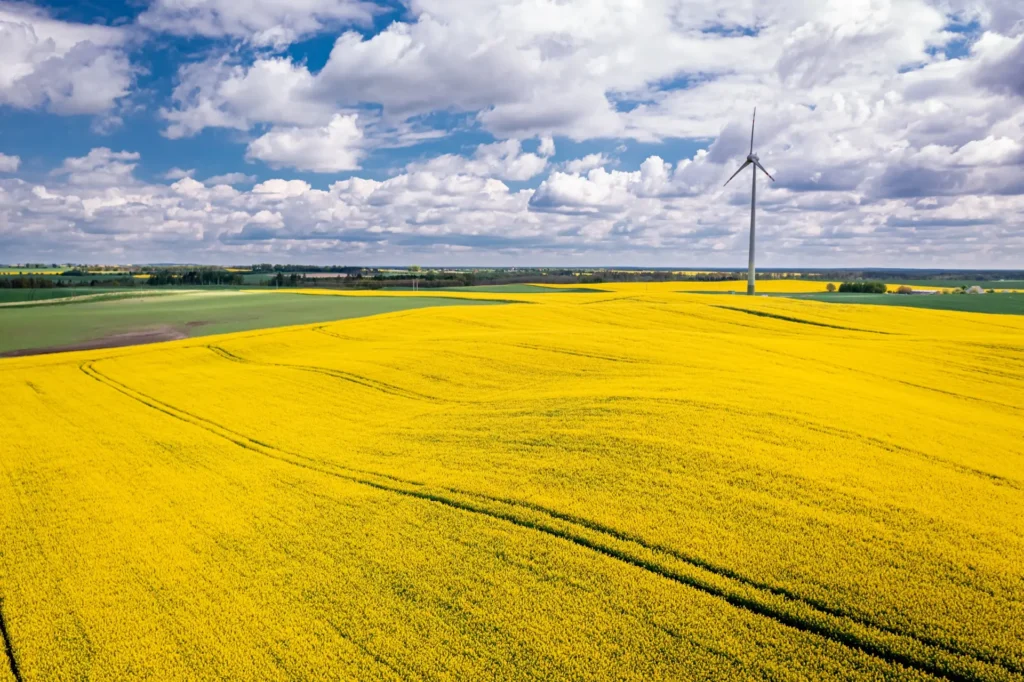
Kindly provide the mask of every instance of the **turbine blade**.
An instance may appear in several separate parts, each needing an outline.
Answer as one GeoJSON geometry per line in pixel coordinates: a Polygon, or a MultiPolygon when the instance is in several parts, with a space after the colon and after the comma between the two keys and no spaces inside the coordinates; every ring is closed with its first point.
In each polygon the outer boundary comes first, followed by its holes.
{"type": "Polygon", "coordinates": [[[752,163],[750,160],[746,160],[741,166],[727,181],[724,186],[728,185],[731,180],[735,178],[739,173],[752,163]]]}
{"type": "Polygon", "coordinates": [[[754,142],[754,127],[756,120],[756,106],[754,109],[752,120],[751,138],[750,149],[750,154],[753,154],[754,142]]]}
{"type": "Polygon", "coordinates": [[[775,180],[762,165],[761,165],[759,161],[754,161],[755,165],[763,172],[774,182],[775,180]]]}

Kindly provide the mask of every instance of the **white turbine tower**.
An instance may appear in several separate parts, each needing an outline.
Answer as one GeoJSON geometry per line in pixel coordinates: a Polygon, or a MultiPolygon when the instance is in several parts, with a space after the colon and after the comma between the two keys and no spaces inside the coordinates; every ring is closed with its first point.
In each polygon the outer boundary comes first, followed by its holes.
{"type": "Polygon", "coordinates": [[[756,109],[755,107],[752,122],[750,151],[741,167],[727,180],[726,185],[747,167],[753,165],[752,174],[751,214],[750,223],[748,273],[747,294],[754,295],[755,291],[755,219],[756,197],[756,173],[758,168],[774,182],[774,179],[760,163],[758,155],[754,153],[754,124],[756,120],[756,109]]]}

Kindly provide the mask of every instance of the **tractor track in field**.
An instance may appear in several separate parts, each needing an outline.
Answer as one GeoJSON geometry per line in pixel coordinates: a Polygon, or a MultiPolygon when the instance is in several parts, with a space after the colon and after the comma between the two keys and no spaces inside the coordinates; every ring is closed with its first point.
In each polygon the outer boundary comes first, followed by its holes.
{"type": "Polygon", "coordinates": [[[0,637],[3,641],[4,649],[10,672],[16,682],[22,682],[23,678],[14,652],[13,646],[3,611],[3,599],[0,597],[0,637]]]}
{"type": "Polygon", "coordinates": [[[359,375],[343,371],[311,366],[282,363],[271,363],[254,361],[235,354],[219,346],[211,345],[205,345],[207,349],[223,358],[234,362],[259,366],[269,366],[316,373],[343,380],[391,395],[413,400],[435,402],[444,402],[440,399],[359,375]]]}
{"type": "MultiPolygon", "coordinates": [[[[683,405],[703,410],[725,412],[729,414],[748,418],[753,417],[769,416],[793,423],[807,430],[847,439],[860,441],[889,452],[896,452],[947,468],[957,472],[981,479],[993,484],[1019,491],[1024,490],[1024,484],[1014,479],[961,464],[903,445],[877,437],[865,435],[854,431],[817,422],[812,419],[797,415],[767,410],[754,411],[750,409],[695,399],[658,397],[643,396],[643,400],[671,405],[683,405]]],[[[625,395],[605,395],[603,401],[635,401],[639,396],[625,395]]]]}
{"type": "Polygon", "coordinates": [[[1017,412],[1024,410],[1021,406],[1001,402],[961,393],[954,392],[922,384],[911,382],[893,377],[816,358],[810,358],[791,353],[787,353],[773,349],[758,347],[758,350],[771,355],[778,355],[795,359],[800,362],[814,362],[820,365],[848,372],[853,372],[876,379],[936,393],[963,400],[978,402],[988,406],[993,406],[1017,412]]]}
{"type": "Polygon", "coordinates": [[[729,306],[721,305],[707,304],[709,307],[726,310],[744,313],[750,315],[812,326],[848,331],[894,336],[892,332],[855,328],[813,321],[800,318],[757,310],[729,306]]]}
{"type": "Polygon", "coordinates": [[[535,351],[567,355],[610,362],[636,364],[642,361],[634,358],[622,357],[577,351],[556,347],[522,343],[508,344],[513,347],[518,348],[535,351]]]}
{"type": "Polygon", "coordinates": [[[558,538],[722,600],[735,607],[804,633],[815,635],[886,662],[954,682],[985,680],[1024,680],[1024,668],[995,655],[963,651],[937,640],[903,632],[844,612],[780,588],[748,579],[737,573],[596,522],[529,503],[443,487],[436,493],[420,483],[389,475],[337,465],[263,443],[221,425],[158,400],[121,383],[95,369],[93,360],[78,365],[84,374],[145,406],[207,431],[241,447],[271,459],[380,490],[503,521],[558,538]],[[666,565],[665,558],[678,565],[666,565]]]}
{"type": "Polygon", "coordinates": [[[317,333],[338,339],[351,342],[358,342],[365,340],[358,337],[348,336],[334,332],[328,331],[324,326],[319,327],[315,327],[310,331],[317,333]]]}

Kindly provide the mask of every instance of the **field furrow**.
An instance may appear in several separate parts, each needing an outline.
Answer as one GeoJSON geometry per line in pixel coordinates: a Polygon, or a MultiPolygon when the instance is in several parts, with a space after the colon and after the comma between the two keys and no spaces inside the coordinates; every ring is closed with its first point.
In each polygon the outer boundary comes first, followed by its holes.
{"type": "MultiPolygon", "coordinates": [[[[686,556],[676,550],[648,543],[627,533],[534,504],[451,488],[438,492],[417,481],[410,481],[373,472],[349,470],[336,464],[326,464],[297,453],[285,452],[140,393],[104,375],[88,363],[81,366],[85,373],[147,406],[207,430],[249,450],[380,490],[430,501],[463,511],[483,515],[556,537],[723,599],[731,605],[771,619],[781,624],[824,637],[893,663],[951,680],[998,679],[1000,673],[1022,673],[1014,662],[958,650],[939,641],[923,638],[851,615],[786,590],[743,578],[730,569],[717,567],[703,560],[686,556]],[[687,566],[688,571],[672,570],[666,558],[687,566]],[[539,513],[542,518],[532,518],[516,512],[517,508],[539,513]],[[395,487],[393,483],[403,483],[416,488],[395,487]],[[474,498],[490,506],[472,502],[474,498]]],[[[220,355],[238,361],[245,361],[215,347],[206,346],[220,355]]]]}

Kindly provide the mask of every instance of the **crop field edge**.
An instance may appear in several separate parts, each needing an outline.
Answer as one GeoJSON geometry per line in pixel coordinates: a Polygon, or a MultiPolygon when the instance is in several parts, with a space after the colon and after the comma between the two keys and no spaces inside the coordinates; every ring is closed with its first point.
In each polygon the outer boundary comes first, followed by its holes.
{"type": "MultiPolygon", "coordinates": [[[[41,303],[25,306],[0,307],[0,330],[5,324],[25,323],[25,317],[51,325],[53,313],[59,310],[62,315],[87,321],[95,311],[138,313],[141,318],[136,322],[122,322],[89,336],[49,340],[43,346],[40,333],[31,334],[36,345],[0,348],[0,358],[72,352],[170,342],[186,339],[268,329],[279,329],[416,310],[425,308],[464,305],[497,305],[528,302],[520,299],[502,298],[495,295],[462,295],[458,293],[434,296],[356,296],[338,295],[335,299],[351,299],[367,310],[357,310],[357,314],[347,314],[343,300],[325,299],[317,303],[323,310],[277,312],[279,316],[303,315],[306,319],[282,322],[272,317],[260,317],[254,325],[252,316],[243,316],[233,323],[231,317],[218,323],[239,328],[204,333],[203,327],[192,327],[190,322],[177,323],[168,320],[150,319],[149,313],[155,306],[187,304],[191,295],[201,305],[217,303],[218,293],[236,293],[232,292],[209,292],[193,289],[176,292],[158,293],[151,295],[118,295],[77,302],[73,299],[56,299],[59,303],[51,304],[41,303]],[[149,308],[111,309],[106,306],[123,304],[130,299],[149,308]],[[369,302],[370,297],[382,300],[382,310],[374,309],[369,302]],[[164,327],[180,330],[174,334],[156,333],[164,327]],[[139,344],[120,337],[141,335],[139,344]]],[[[263,297],[264,302],[280,308],[282,303],[280,296],[303,296],[307,291],[242,291],[236,294],[247,299],[247,305],[263,297]]],[[[65,336],[67,328],[80,331],[81,326],[64,320],[57,328],[65,336]]],[[[198,310],[185,316],[201,316],[202,310],[198,310]]],[[[23,335],[29,335],[28,328],[22,326],[23,335]]]]}

